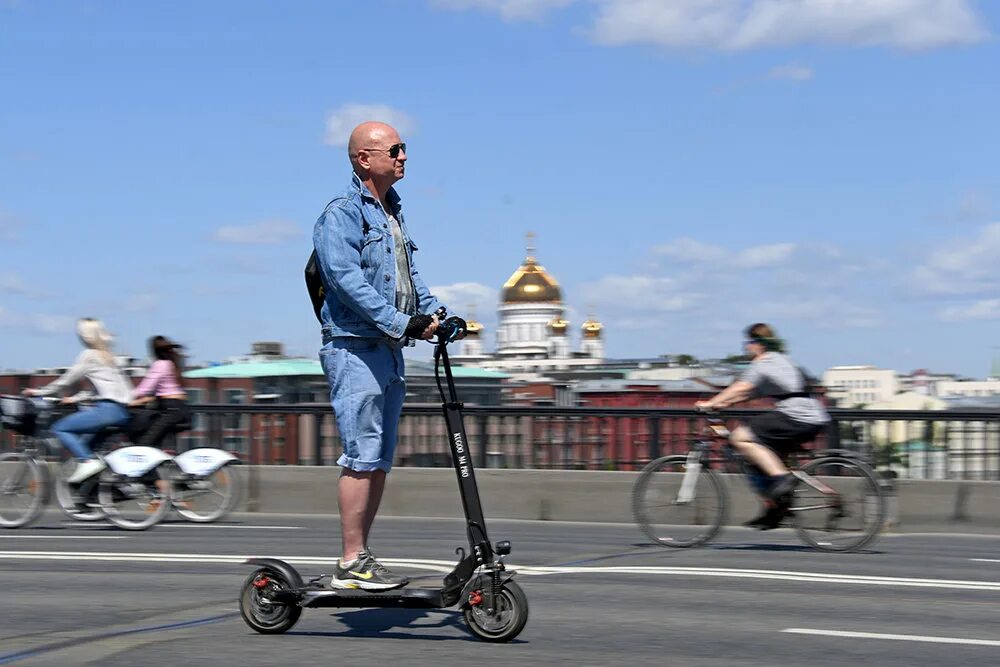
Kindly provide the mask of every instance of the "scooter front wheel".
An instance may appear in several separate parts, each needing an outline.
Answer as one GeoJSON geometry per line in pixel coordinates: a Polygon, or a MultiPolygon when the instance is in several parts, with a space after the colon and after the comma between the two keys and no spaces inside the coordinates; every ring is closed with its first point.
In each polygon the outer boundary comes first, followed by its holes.
{"type": "Polygon", "coordinates": [[[485,587],[492,585],[488,576],[480,576],[470,595],[470,599],[463,605],[463,612],[469,631],[478,638],[490,642],[510,642],[522,631],[527,621],[529,608],[527,598],[520,586],[513,581],[506,581],[495,595],[494,606],[492,613],[486,607],[485,587]]]}
{"type": "Polygon", "coordinates": [[[246,624],[256,632],[264,634],[280,634],[292,628],[303,612],[300,606],[274,602],[271,598],[277,592],[291,588],[290,584],[279,572],[266,568],[261,568],[252,573],[243,584],[239,601],[240,613],[246,624]]]}

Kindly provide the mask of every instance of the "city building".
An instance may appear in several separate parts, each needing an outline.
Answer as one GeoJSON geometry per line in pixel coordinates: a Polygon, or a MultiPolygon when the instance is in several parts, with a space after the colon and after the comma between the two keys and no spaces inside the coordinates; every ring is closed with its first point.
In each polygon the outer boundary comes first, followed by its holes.
{"type": "Polygon", "coordinates": [[[878,368],[868,365],[856,365],[852,366],[838,366],[827,369],[823,374],[822,383],[829,401],[838,407],[858,407],[889,400],[899,392],[900,385],[896,371],[878,368]]]}

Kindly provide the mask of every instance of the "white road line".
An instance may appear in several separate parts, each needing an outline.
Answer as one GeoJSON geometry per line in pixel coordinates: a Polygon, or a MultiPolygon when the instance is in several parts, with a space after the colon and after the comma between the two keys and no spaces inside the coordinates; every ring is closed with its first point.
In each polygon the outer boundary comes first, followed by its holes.
{"type": "Polygon", "coordinates": [[[791,628],[780,631],[784,633],[866,639],[875,639],[944,644],[952,644],[1000,647],[1000,641],[994,640],[969,639],[949,637],[876,633],[795,628],[791,628]]]}
{"type": "Polygon", "coordinates": [[[971,558],[970,561],[977,562],[981,562],[1000,563],[1000,559],[975,558],[971,558]]]}
{"type": "MultiPolygon", "coordinates": [[[[873,586],[889,586],[965,590],[1000,591],[1000,581],[929,579],[784,571],[717,568],[640,566],[601,567],[585,566],[547,567],[510,565],[509,568],[527,576],[540,576],[564,574],[633,574],[667,576],[732,578],[873,586]]],[[[233,554],[181,554],[150,552],[125,553],[121,552],[25,551],[0,551],[0,559],[15,560],[110,561],[115,562],[154,562],[240,564],[252,556],[233,554]]],[[[454,561],[422,559],[398,559],[386,558],[381,560],[387,565],[449,573],[455,566],[454,561]]],[[[331,566],[336,559],[326,556],[278,556],[284,561],[294,565],[316,565],[331,566]]]]}
{"type": "MultiPolygon", "coordinates": [[[[165,529],[190,528],[197,529],[220,529],[269,530],[302,530],[306,527],[298,526],[268,525],[223,525],[207,523],[189,523],[167,524],[160,523],[156,525],[156,530],[165,529]]],[[[109,522],[89,522],[85,524],[79,522],[69,521],[64,521],[59,525],[83,528],[84,526],[103,527],[115,527],[109,522]]]]}
{"type": "Polygon", "coordinates": [[[13,539],[53,539],[62,540],[75,539],[98,540],[113,540],[126,539],[132,536],[74,536],[68,535],[64,536],[56,535],[5,535],[0,540],[13,539]]]}

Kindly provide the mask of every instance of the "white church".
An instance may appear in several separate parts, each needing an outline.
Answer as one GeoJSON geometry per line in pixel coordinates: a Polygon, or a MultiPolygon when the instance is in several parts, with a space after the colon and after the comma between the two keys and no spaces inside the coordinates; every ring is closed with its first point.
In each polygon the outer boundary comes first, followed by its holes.
{"type": "Polygon", "coordinates": [[[531,242],[533,235],[528,234],[529,242],[527,256],[522,264],[503,285],[498,313],[498,329],[496,333],[496,351],[490,354],[484,350],[484,326],[473,320],[468,321],[468,336],[463,340],[459,353],[452,356],[454,361],[463,365],[518,374],[543,374],[547,371],[589,366],[603,361],[602,324],[592,317],[582,323],[579,350],[571,350],[570,323],[565,317],[561,290],[558,283],[536,260],[531,242]]]}

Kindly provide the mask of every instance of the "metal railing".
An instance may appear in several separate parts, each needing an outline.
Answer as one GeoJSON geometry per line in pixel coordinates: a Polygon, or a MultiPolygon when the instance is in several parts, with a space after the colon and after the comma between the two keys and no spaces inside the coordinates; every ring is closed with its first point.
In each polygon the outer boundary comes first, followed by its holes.
{"type": "MultiPolygon", "coordinates": [[[[475,462],[480,467],[594,470],[637,470],[654,457],[688,451],[692,433],[698,433],[704,415],[690,409],[517,407],[465,406],[465,424],[475,462]]],[[[817,449],[846,448],[883,470],[899,478],[1000,480],[1000,412],[978,409],[935,411],[884,411],[833,409],[831,423],[812,446],[817,449]]],[[[330,407],[324,404],[215,405],[195,405],[194,427],[166,447],[180,451],[199,446],[218,446],[236,452],[245,462],[257,464],[333,465],[340,454],[340,439],[330,407]]],[[[451,466],[448,445],[440,405],[407,405],[401,418],[395,461],[396,466],[451,466]]],[[[734,410],[723,413],[735,424],[761,410],[734,410]]],[[[13,447],[13,435],[0,433],[0,452],[13,447]]]]}

